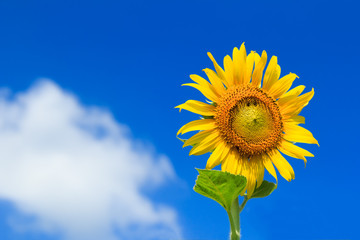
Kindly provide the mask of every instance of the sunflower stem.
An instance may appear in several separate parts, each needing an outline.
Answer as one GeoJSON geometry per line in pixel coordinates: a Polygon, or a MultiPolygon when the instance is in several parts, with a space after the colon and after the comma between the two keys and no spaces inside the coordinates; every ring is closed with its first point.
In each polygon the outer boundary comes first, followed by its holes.
{"type": "Polygon", "coordinates": [[[240,213],[239,202],[238,197],[237,197],[232,204],[230,211],[227,211],[229,217],[230,225],[230,240],[240,240],[240,213]]]}
{"type": "Polygon", "coordinates": [[[247,202],[249,200],[245,194],[244,199],[242,203],[239,208],[239,213],[241,213],[247,202]]]}

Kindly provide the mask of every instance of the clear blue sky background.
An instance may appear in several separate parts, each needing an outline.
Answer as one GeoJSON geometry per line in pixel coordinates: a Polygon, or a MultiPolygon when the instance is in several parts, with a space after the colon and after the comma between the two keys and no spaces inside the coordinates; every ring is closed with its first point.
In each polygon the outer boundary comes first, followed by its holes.
{"type": "MultiPolygon", "coordinates": [[[[149,193],[152,198],[174,207],[178,210],[185,239],[226,239],[229,228],[226,213],[218,204],[195,193],[192,189],[197,173],[194,168],[204,168],[208,156],[188,157],[189,149],[182,149],[181,144],[175,137],[178,128],[198,116],[185,111],[180,113],[173,107],[191,98],[199,100],[204,99],[197,91],[180,85],[189,81],[189,74],[202,74],[202,68],[213,67],[205,52],[210,51],[219,62],[236,47],[245,41],[247,49],[259,52],[263,50],[278,57],[283,74],[293,72],[300,76],[295,85],[305,84],[309,91],[314,86],[315,96],[303,113],[306,118],[306,126],[319,141],[321,147],[306,146],[316,157],[309,160],[306,169],[300,160],[288,158],[296,173],[296,178],[291,184],[280,178],[278,189],[266,199],[256,199],[249,202],[241,217],[243,240],[273,239],[360,239],[358,227],[359,206],[359,193],[358,174],[360,165],[359,148],[359,88],[360,22],[359,13],[360,5],[355,1],[231,1],[196,0],[188,1],[75,1],[71,0],[53,1],[34,1],[2,0],[0,4],[0,85],[16,92],[25,90],[41,77],[51,78],[64,88],[76,94],[84,104],[103,106],[110,110],[118,121],[129,126],[134,137],[152,143],[158,151],[169,156],[178,176],[185,183],[166,186],[155,193],[149,193]]],[[[34,232],[20,234],[8,226],[6,218],[14,209],[6,201],[0,201],[0,230],[7,239],[37,239],[52,240],[58,238],[34,232]]]]}

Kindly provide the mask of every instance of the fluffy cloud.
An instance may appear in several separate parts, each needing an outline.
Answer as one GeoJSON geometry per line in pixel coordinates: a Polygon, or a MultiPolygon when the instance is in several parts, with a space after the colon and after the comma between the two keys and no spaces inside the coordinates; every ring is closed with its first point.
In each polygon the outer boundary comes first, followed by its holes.
{"type": "Polygon", "coordinates": [[[43,80],[27,91],[13,96],[0,95],[0,198],[11,201],[22,216],[31,216],[32,221],[20,221],[17,217],[12,223],[14,227],[60,234],[67,240],[157,239],[180,238],[180,231],[176,218],[176,211],[170,207],[155,203],[144,195],[140,189],[157,187],[165,181],[175,178],[175,174],[169,161],[165,156],[157,155],[150,149],[135,141],[129,136],[127,127],[116,122],[108,111],[94,107],[85,107],[79,103],[75,96],[61,89],[50,80],[43,80]]]}

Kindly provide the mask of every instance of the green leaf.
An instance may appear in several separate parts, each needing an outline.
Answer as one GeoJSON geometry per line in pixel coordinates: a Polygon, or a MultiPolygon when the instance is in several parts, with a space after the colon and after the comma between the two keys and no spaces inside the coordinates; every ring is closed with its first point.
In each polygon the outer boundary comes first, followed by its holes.
{"type": "Polygon", "coordinates": [[[231,211],[231,206],[235,199],[239,196],[241,191],[245,188],[247,180],[244,176],[236,175],[231,174],[231,173],[214,170],[196,169],[199,173],[194,187],[194,191],[204,196],[212,199],[216,201],[224,207],[227,211],[231,211]]]}
{"type": "Polygon", "coordinates": [[[264,180],[261,185],[260,187],[256,188],[254,192],[251,197],[252,198],[261,198],[269,196],[277,187],[278,186],[274,183],[270,182],[264,180]]]}

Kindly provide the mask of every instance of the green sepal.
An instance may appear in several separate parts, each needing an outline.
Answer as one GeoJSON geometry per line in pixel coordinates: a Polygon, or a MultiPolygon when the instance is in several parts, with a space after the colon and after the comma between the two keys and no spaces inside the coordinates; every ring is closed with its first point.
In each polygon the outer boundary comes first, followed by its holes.
{"type": "Polygon", "coordinates": [[[194,187],[194,191],[206,197],[213,199],[225,208],[229,212],[231,211],[231,207],[235,199],[239,196],[241,192],[246,186],[247,181],[244,176],[236,175],[226,172],[215,170],[196,169],[199,173],[194,187]]]}
{"type": "Polygon", "coordinates": [[[177,136],[176,137],[176,138],[183,142],[184,143],[185,143],[187,139],[182,139],[177,136]]]}
{"type": "Polygon", "coordinates": [[[260,186],[256,188],[254,192],[251,197],[252,198],[263,198],[269,196],[277,187],[278,186],[274,183],[270,182],[264,180],[260,186]]]}
{"type": "MultiPolygon", "coordinates": [[[[189,139],[182,139],[177,136],[176,136],[178,139],[184,143],[189,139]]],[[[190,146],[194,147],[198,144],[197,143],[195,144],[191,144],[190,146]]]]}

